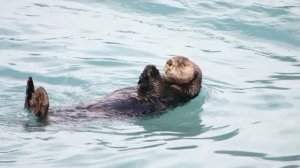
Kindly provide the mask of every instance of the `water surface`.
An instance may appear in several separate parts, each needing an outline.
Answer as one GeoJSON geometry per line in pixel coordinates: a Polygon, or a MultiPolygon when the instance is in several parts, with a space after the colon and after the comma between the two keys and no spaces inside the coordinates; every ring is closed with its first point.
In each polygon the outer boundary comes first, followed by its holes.
{"type": "Polygon", "coordinates": [[[298,0],[280,1],[260,1],[256,0],[236,1],[220,1],[142,0],[102,0],[55,0],[47,2],[42,0],[10,1],[0,0],[0,133],[0,167],[77,167],[278,167],[293,168],[300,167],[300,84],[300,31],[300,4],[298,0]],[[155,64],[162,72],[165,61],[173,55],[186,55],[201,67],[204,75],[203,88],[199,96],[184,106],[171,110],[161,116],[149,119],[126,121],[106,121],[96,120],[81,122],[41,123],[23,109],[26,79],[32,75],[38,85],[42,85],[47,89],[52,107],[67,106],[94,99],[120,88],[135,85],[142,70],[148,64],[155,64]]]}

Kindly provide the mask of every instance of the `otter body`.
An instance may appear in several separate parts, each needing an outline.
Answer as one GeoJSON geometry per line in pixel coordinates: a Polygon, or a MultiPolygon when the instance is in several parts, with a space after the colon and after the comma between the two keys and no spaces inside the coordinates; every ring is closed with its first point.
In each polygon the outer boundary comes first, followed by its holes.
{"type": "Polygon", "coordinates": [[[55,117],[54,121],[80,119],[84,119],[97,118],[106,119],[119,118],[123,119],[128,118],[140,118],[144,116],[149,116],[158,114],[158,112],[168,109],[168,106],[160,100],[153,97],[146,100],[139,97],[138,94],[138,87],[127,87],[129,88],[124,88],[113,92],[106,96],[102,97],[97,100],[90,103],[85,104],[72,107],[60,108],[56,108],[50,109],[48,113],[48,117],[55,117]]]}
{"type": "Polygon", "coordinates": [[[108,117],[117,115],[118,116],[123,116],[121,115],[132,117],[140,117],[146,115],[152,114],[166,109],[168,108],[168,105],[158,98],[153,96],[144,97],[140,97],[138,94],[138,88],[136,87],[127,87],[129,88],[125,88],[115,91],[108,95],[93,103],[88,104],[82,108],[92,112],[106,113],[104,114],[108,116],[108,117]]]}
{"type": "MultiPolygon", "coordinates": [[[[153,115],[170,108],[172,108],[185,103],[197,96],[201,89],[202,74],[200,68],[186,57],[177,56],[172,58],[166,63],[165,70],[165,75],[161,75],[154,65],[147,65],[139,78],[139,81],[136,87],[130,87],[117,90],[91,103],[74,107],[67,108],[53,109],[49,111],[49,115],[54,116],[59,116],[65,118],[82,118],[86,117],[99,118],[111,118],[120,117],[139,118],[144,116],[153,115]]],[[[45,118],[48,114],[49,103],[47,94],[44,88],[40,87],[38,89],[34,90],[33,82],[31,77],[28,78],[25,102],[25,107],[33,112],[38,118],[45,118]]]]}

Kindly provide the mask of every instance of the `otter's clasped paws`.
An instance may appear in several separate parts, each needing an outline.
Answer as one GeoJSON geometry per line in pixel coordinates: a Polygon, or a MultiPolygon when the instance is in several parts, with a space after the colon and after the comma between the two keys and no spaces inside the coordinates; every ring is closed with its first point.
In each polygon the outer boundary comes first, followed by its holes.
{"type": "Polygon", "coordinates": [[[148,95],[150,93],[147,93],[153,91],[153,81],[158,74],[159,76],[159,71],[157,69],[154,65],[147,65],[144,69],[142,73],[139,78],[138,85],[138,92],[140,96],[148,95]]]}
{"type": "Polygon", "coordinates": [[[138,95],[140,98],[144,98],[146,100],[149,98],[161,98],[165,96],[165,84],[159,71],[154,65],[147,65],[143,71],[139,78],[138,87],[138,95]]]}

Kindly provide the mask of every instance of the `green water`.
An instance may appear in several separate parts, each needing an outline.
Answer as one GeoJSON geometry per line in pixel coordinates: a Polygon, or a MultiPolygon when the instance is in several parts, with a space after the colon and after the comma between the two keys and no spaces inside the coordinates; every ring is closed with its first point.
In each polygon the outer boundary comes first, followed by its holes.
{"type": "Polygon", "coordinates": [[[300,62],[300,18],[300,4],[298,0],[282,1],[260,1],[256,0],[236,1],[224,1],[136,0],[120,0],[108,1],[102,0],[55,0],[47,2],[39,0],[11,1],[0,0],[0,167],[173,167],[206,167],[210,168],[225,167],[271,167],[294,168],[300,167],[300,62]],[[120,88],[135,85],[142,70],[148,64],[154,64],[162,71],[165,63],[172,55],[183,55],[188,57],[199,65],[203,71],[204,76],[202,93],[186,105],[169,111],[162,116],[141,120],[124,121],[120,120],[106,121],[96,120],[53,123],[41,123],[23,109],[26,79],[32,75],[38,85],[44,86],[48,92],[51,107],[69,106],[95,99],[120,88]]]}

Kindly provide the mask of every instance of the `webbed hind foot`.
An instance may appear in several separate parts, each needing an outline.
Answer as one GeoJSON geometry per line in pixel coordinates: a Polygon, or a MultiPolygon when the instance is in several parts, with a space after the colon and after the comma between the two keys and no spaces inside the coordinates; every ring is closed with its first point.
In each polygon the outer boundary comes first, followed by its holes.
{"type": "Polygon", "coordinates": [[[33,77],[29,77],[27,81],[26,94],[24,107],[29,110],[36,116],[40,118],[45,118],[47,115],[49,107],[49,102],[48,95],[46,91],[43,87],[38,87],[38,88],[34,90],[34,84],[32,78],[33,77]]]}

